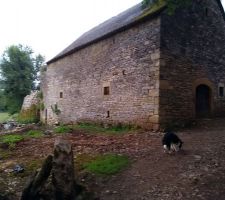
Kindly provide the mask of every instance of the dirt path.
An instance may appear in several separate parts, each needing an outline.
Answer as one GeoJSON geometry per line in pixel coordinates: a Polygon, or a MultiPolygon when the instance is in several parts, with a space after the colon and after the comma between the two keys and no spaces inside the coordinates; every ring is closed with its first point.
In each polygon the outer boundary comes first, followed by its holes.
{"type": "MultiPolygon", "coordinates": [[[[217,120],[206,120],[202,121],[200,127],[190,130],[185,130],[177,133],[184,142],[184,150],[174,155],[164,154],[161,145],[162,134],[149,132],[128,134],[119,136],[91,135],[79,132],[76,132],[63,136],[72,142],[75,155],[86,153],[100,153],[113,152],[128,155],[132,160],[131,166],[123,172],[109,178],[84,178],[83,183],[88,185],[90,189],[94,190],[101,200],[190,200],[225,200],[225,119],[219,119],[217,120]]],[[[0,189],[0,195],[6,187],[11,187],[11,191],[14,191],[17,196],[19,196],[26,179],[17,178],[10,181],[5,178],[12,178],[6,174],[4,167],[8,163],[28,162],[39,159],[43,159],[52,152],[53,145],[56,135],[43,138],[26,140],[20,143],[14,151],[14,156],[4,160],[0,160],[0,181],[6,185],[0,189]]]]}
{"type": "MultiPolygon", "coordinates": [[[[142,156],[126,171],[114,177],[107,183],[102,186],[101,199],[114,200],[179,200],[177,199],[186,200],[190,199],[195,200],[221,200],[225,199],[225,128],[224,124],[225,120],[210,121],[205,120],[199,129],[183,131],[178,133],[184,142],[184,150],[176,155],[169,155],[162,153],[162,149],[158,142],[154,143],[154,148],[148,151],[142,156]]],[[[152,135],[151,139],[155,137],[152,135]]]]}

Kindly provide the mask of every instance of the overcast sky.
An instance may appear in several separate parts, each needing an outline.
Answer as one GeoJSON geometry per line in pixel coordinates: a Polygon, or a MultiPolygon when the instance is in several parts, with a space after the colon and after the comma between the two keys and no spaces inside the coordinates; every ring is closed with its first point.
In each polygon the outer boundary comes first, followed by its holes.
{"type": "MultiPolygon", "coordinates": [[[[0,0],[0,55],[2,55],[3,51],[9,46],[13,44],[21,44],[30,46],[34,50],[36,54],[39,53],[45,56],[47,61],[49,60],[65,48],[83,33],[95,26],[111,17],[116,15],[130,7],[142,1],[140,0],[0,0]]],[[[222,1],[225,6],[225,0],[222,0],[222,1]]]]}

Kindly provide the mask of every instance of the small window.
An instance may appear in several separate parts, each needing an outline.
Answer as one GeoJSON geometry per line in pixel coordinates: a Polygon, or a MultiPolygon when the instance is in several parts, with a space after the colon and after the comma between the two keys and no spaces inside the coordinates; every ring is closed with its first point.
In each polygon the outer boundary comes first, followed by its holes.
{"type": "Polygon", "coordinates": [[[208,14],[208,8],[206,8],[205,11],[205,15],[208,17],[209,12],[208,14]]]}
{"type": "Polygon", "coordinates": [[[104,87],[104,95],[109,95],[110,94],[109,87],[104,87]]]}
{"type": "Polygon", "coordinates": [[[63,98],[63,92],[60,92],[60,98],[63,98]]]}
{"type": "Polygon", "coordinates": [[[107,111],[107,117],[105,118],[109,118],[110,116],[110,111],[107,111]]]}
{"type": "Polygon", "coordinates": [[[224,87],[219,87],[219,95],[220,97],[224,97],[224,87]]]}

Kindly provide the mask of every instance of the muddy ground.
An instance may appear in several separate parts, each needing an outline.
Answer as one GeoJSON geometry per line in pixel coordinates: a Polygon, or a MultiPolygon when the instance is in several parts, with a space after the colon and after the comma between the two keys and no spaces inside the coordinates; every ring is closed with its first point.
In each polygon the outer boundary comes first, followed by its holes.
{"type": "MultiPolygon", "coordinates": [[[[81,154],[110,153],[116,153],[128,155],[132,162],[129,167],[118,174],[108,177],[99,177],[79,171],[76,175],[79,182],[85,185],[91,190],[102,200],[190,200],[225,200],[225,119],[218,119],[214,120],[206,119],[198,122],[196,127],[189,129],[185,129],[177,132],[184,142],[183,151],[171,155],[163,153],[161,142],[162,134],[158,133],[142,131],[137,133],[132,133],[118,136],[100,135],[91,135],[84,132],[74,132],[62,136],[71,141],[73,145],[74,153],[75,157],[81,154]]],[[[52,153],[55,137],[62,137],[58,135],[52,135],[40,138],[32,139],[28,139],[21,142],[11,151],[0,150],[0,195],[8,194],[11,199],[19,199],[22,190],[29,176],[40,166],[42,161],[47,155],[52,153]],[[9,171],[16,164],[24,165],[25,171],[20,174],[15,174],[9,171]]]]}

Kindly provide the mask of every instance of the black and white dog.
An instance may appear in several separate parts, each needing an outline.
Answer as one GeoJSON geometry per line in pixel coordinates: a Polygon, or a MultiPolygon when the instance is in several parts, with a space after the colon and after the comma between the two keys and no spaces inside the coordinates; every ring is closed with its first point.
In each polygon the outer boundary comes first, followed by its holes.
{"type": "Polygon", "coordinates": [[[162,144],[165,152],[171,153],[176,151],[177,153],[180,150],[183,144],[182,140],[174,133],[170,131],[165,131],[165,133],[162,140],[162,144]]]}

